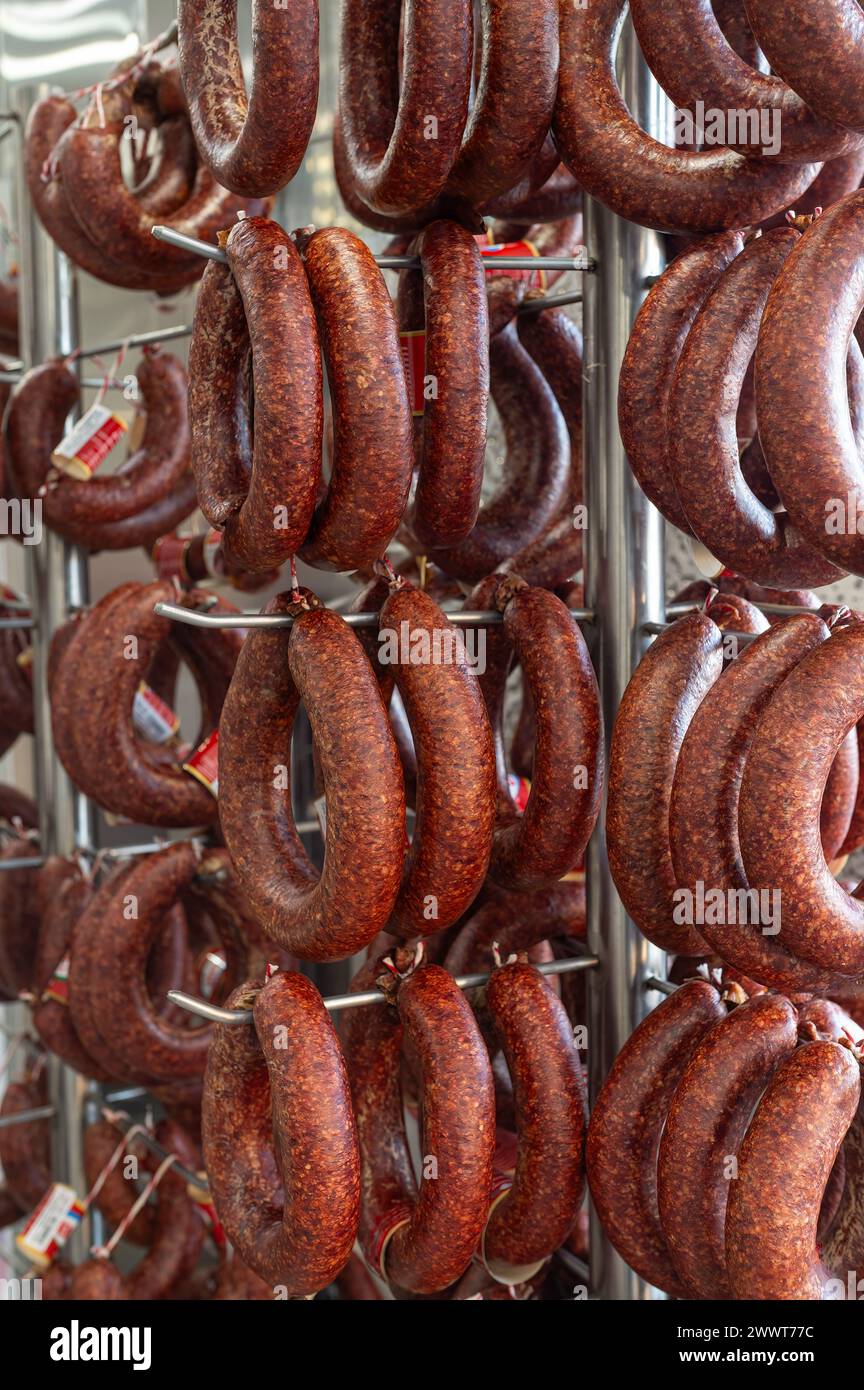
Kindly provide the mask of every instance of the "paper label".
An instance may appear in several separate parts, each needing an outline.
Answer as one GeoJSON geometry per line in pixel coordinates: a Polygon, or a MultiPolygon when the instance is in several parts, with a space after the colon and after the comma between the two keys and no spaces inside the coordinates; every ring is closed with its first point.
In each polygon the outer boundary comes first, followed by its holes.
{"type": "Polygon", "coordinates": [[[185,562],[192,538],[172,533],[159,538],[154,545],[151,556],[155,566],[157,578],[161,580],[170,580],[177,579],[188,583],[189,577],[185,562]]]}
{"type": "Polygon", "coordinates": [[[531,784],[529,780],[510,773],[508,777],[508,785],[511,797],[518,811],[523,814],[527,805],[531,790],[531,784]]]}
{"type": "Polygon", "coordinates": [[[132,720],[136,732],[149,742],[161,745],[170,741],[179,730],[179,719],[175,713],[145,681],[140,681],[133,701],[132,720]]]}
{"type": "Polygon", "coordinates": [[[218,729],[215,729],[198,747],[190,758],[182,764],[184,770],[203,784],[214,797],[218,797],[218,729]]]}
{"type": "Polygon", "coordinates": [[[123,418],[102,405],[94,404],[72,428],[52,453],[52,463],[63,472],[80,480],[89,480],[129,427],[123,418]]]}
{"type": "Polygon", "coordinates": [[[423,416],[425,405],[424,389],[426,356],[426,335],[425,330],[399,332],[400,345],[409,401],[414,416],[423,416]]]}
{"type": "Polygon", "coordinates": [[[68,984],[70,964],[70,954],[66,952],[56,967],[45,989],[43,998],[52,999],[64,1004],[68,1003],[69,988],[68,984]]]}
{"type": "Polygon", "coordinates": [[[86,1208],[71,1187],[61,1183],[54,1183],[47,1191],[21,1231],[16,1237],[16,1245],[24,1255],[40,1268],[48,1268],[80,1223],[86,1208]]]}

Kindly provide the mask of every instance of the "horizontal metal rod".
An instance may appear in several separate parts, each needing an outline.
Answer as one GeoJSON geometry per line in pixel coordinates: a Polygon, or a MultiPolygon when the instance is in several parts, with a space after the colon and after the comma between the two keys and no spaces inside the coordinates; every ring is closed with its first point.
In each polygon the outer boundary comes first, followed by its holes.
{"type": "Polygon", "coordinates": [[[525,300],[519,305],[517,313],[525,315],[539,314],[549,309],[582,303],[583,297],[581,293],[562,293],[555,295],[548,295],[525,300]]]}
{"type": "MultiPolygon", "coordinates": [[[[172,990],[166,995],[171,1002],[209,1021],[237,1025],[252,1021],[252,1010],[228,1010],[178,990],[172,990]]],[[[374,990],[328,997],[322,1000],[325,1008],[330,1012],[373,1004],[381,1004],[387,1001],[380,991],[374,990]]],[[[597,968],[600,960],[596,957],[575,957],[539,965],[535,967],[541,975],[557,975],[597,968]]],[[[489,972],[456,977],[454,982],[461,989],[475,988],[484,984],[491,978],[489,972]]]]}
{"type": "Polygon", "coordinates": [[[645,992],[655,991],[665,995],[671,995],[677,990],[678,986],[674,982],[666,981],[654,976],[646,978],[644,985],[645,992]]]}
{"type": "MultiPolygon", "coordinates": [[[[224,628],[289,628],[295,620],[292,615],[243,613],[235,614],[205,612],[170,603],[157,603],[154,610],[158,615],[190,625],[217,629],[224,628]]],[[[459,612],[445,612],[449,621],[456,626],[493,625],[503,622],[502,614],[496,611],[472,610],[459,612]]],[[[349,613],[341,615],[350,626],[371,627],[377,625],[379,614],[372,613],[349,613]]],[[[593,614],[587,609],[570,609],[571,616],[578,622],[592,622],[593,614]]]]}
{"type": "Polygon", "coordinates": [[[36,628],[36,622],[32,617],[26,618],[20,618],[4,617],[0,619],[0,630],[29,630],[36,628]]]}
{"type": "MultiPolygon", "coordinates": [[[[818,610],[803,606],[768,603],[746,600],[761,612],[772,615],[790,615],[802,613],[812,613],[818,610]]],[[[703,607],[702,603],[694,601],[680,601],[667,604],[666,609],[667,617],[676,618],[694,611],[700,611],[703,607]]],[[[718,596],[722,599],[724,593],[720,591],[718,596]]]]}
{"type": "Polygon", "coordinates": [[[55,1115],[55,1107],[51,1104],[21,1111],[15,1114],[0,1116],[0,1128],[7,1128],[24,1123],[51,1118],[55,1115]]]}
{"type": "MultiPolygon", "coordinates": [[[[584,252],[575,256],[544,257],[495,255],[486,257],[491,266],[496,269],[544,270],[588,270],[592,267],[584,252]]],[[[152,235],[158,240],[209,259],[223,263],[227,261],[226,252],[220,247],[176,231],[172,228],[162,225],[155,225],[152,229],[152,235]]],[[[383,269],[419,269],[421,264],[418,256],[412,255],[375,256],[376,263],[383,269]]]]}
{"type": "Polygon", "coordinates": [[[150,1093],[142,1086],[132,1086],[113,1091],[109,1091],[102,1094],[101,1099],[105,1104],[111,1105],[132,1100],[149,1098],[150,1093]]]}
{"type": "Polygon", "coordinates": [[[25,857],[0,860],[0,871],[9,871],[17,869],[40,868],[45,862],[44,856],[35,856],[33,857],[25,857]]]}
{"type": "MultiPolygon", "coordinates": [[[[192,335],[192,325],[177,325],[130,335],[125,338],[77,350],[76,358],[94,357],[117,351],[124,347],[132,348],[152,344],[156,344],[192,335]]],[[[24,369],[24,362],[18,359],[5,363],[1,380],[14,380],[15,376],[8,376],[4,373],[20,374],[24,369]]]]}
{"type": "MultiPolygon", "coordinates": [[[[761,634],[753,633],[744,633],[729,629],[722,629],[724,636],[732,637],[745,646],[753,641],[761,634]]],[[[643,624],[642,631],[649,635],[658,635],[668,630],[673,624],[669,622],[661,623],[653,622],[643,624]]]]}

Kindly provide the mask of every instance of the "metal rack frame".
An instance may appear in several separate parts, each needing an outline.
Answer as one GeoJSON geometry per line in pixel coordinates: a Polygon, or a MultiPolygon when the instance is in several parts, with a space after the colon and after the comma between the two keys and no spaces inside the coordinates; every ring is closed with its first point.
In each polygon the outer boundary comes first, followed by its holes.
{"type": "MultiPolygon", "coordinates": [[[[586,198],[584,256],[548,258],[496,257],[499,268],[585,270],[582,294],[561,294],[530,302],[525,311],[584,301],[585,478],[588,519],[586,542],[586,608],[572,615],[585,623],[600,686],[608,740],[623,691],[650,638],[675,611],[666,609],[663,522],[631,476],[617,428],[617,385],[620,364],[633,319],[664,263],[658,235],[623,220],[586,198]]],[[[589,970],[589,1079],[593,1097],[622,1045],[649,1008],[648,993],[664,989],[662,956],[629,921],[612,882],[603,839],[605,808],[587,855],[588,956],[557,963],[559,968],[589,970]]],[[[42,546],[30,548],[32,619],[19,620],[34,630],[35,784],[41,813],[42,855],[96,852],[94,810],[53,759],[46,677],[47,643],[67,614],[88,604],[88,556],[46,531],[42,546]]],[[[30,205],[22,170],[19,185],[22,361],[5,364],[9,375],[55,354],[69,355],[79,339],[74,272],[41,228],[30,205]]],[[[81,1125],[97,1115],[101,1097],[73,1072],[52,1060],[49,1112],[55,1115],[55,1172],[83,1192],[81,1125]]],[[[647,70],[628,25],[619,48],[622,91],[637,120],[660,140],[665,133],[666,102],[647,70]]],[[[603,1299],[646,1299],[652,1292],[616,1255],[592,1213],[591,1296],[603,1299]]],[[[166,617],[203,626],[282,626],[291,619],[241,614],[232,620],[167,604],[159,607],[166,617]]],[[[190,325],[178,325],[79,350],[78,358],[190,335],[190,325]]],[[[156,227],[154,236],[223,261],[222,250],[156,227]]],[[[31,87],[17,94],[19,140],[26,110],[44,93],[31,87]]],[[[500,613],[450,614],[455,622],[500,622],[500,613]]],[[[384,270],[416,266],[416,257],[377,257],[384,270]]],[[[374,622],[374,615],[348,615],[348,622],[374,622]]],[[[346,1007],[344,995],[327,1001],[331,1007],[346,1007]]],[[[132,847],[141,853],[159,845],[132,847]]]]}

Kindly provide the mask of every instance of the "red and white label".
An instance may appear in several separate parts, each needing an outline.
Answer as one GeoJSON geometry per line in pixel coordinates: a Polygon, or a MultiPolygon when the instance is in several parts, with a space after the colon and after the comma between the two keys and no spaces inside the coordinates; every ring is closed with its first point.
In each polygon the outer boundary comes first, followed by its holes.
{"type": "Polygon", "coordinates": [[[141,681],[136,692],[133,703],[132,718],[134,729],[147,741],[161,745],[170,741],[179,730],[179,718],[166,702],[145,682],[141,681]]]}
{"type": "Polygon", "coordinates": [[[493,264],[487,264],[486,272],[487,276],[502,276],[521,281],[526,281],[531,288],[546,288],[547,278],[544,270],[501,268],[494,265],[496,259],[502,257],[538,257],[540,253],[534,244],[527,241],[508,243],[489,244],[483,237],[475,237],[484,260],[493,264]]]}
{"type": "Polygon", "coordinates": [[[68,983],[70,966],[70,954],[66,952],[56,967],[45,989],[43,998],[52,999],[64,1004],[68,1004],[69,987],[68,983]]]}
{"type": "Polygon", "coordinates": [[[155,566],[157,578],[161,580],[170,580],[177,579],[187,583],[189,578],[185,563],[192,538],[172,533],[159,538],[154,545],[151,557],[155,566]]]}
{"type": "Polygon", "coordinates": [[[426,357],[426,330],[400,332],[400,345],[408,392],[409,402],[414,416],[424,415],[425,401],[424,393],[426,357]]]}
{"type": "Polygon", "coordinates": [[[126,421],[105,406],[94,404],[72,428],[52,453],[52,463],[61,471],[80,480],[89,480],[128,428],[126,421]]]}
{"type": "Polygon", "coordinates": [[[190,758],[182,764],[184,770],[203,784],[214,797],[218,797],[218,729],[215,729],[198,747],[190,758]]]}
{"type": "Polygon", "coordinates": [[[511,797],[517,809],[521,814],[525,811],[531,791],[531,781],[511,773],[508,777],[508,785],[511,797]]]}
{"type": "Polygon", "coordinates": [[[80,1223],[86,1208],[71,1187],[61,1183],[54,1183],[47,1191],[17,1237],[16,1245],[27,1258],[40,1268],[48,1268],[80,1223]]]}

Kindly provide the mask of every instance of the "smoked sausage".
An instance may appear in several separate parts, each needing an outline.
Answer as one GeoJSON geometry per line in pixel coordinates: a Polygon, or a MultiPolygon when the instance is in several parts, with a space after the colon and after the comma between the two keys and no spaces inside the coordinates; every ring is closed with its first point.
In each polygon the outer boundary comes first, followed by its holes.
{"type": "Polygon", "coordinates": [[[318,0],[294,0],[290,7],[257,0],[252,9],[252,87],[247,95],[237,37],[237,0],[181,0],[178,10],[178,44],[180,71],[197,147],[216,181],[235,193],[258,198],[279,192],[296,174],[308,145],[317,110],[319,63],[318,50],[319,28],[318,0]]]}
{"type": "Polygon", "coordinates": [[[220,728],[220,822],[241,885],[267,936],[305,959],[343,959],[365,946],[388,921],[401,884],[405,839],[405,807],[401,765],[374,673],[359,641],[341,617],[318,606],[318,600],[303,590],[275,597],[263,611],[294,616],[291,629],[253,629],[246,638],[224,706],[220,728]],[[300,700],[305,703],[320,761],[327,800],[325,859],[320,877],[309,861],[293,823],[290,782],[291,730],[300,700]]]}
{"type": "Polygon", "coordinates": [[[610,754],[606,833],[610,870],[625,907],[644,935],[656,945],[679,954],[704,955],[704,944],[693,926],[675,921],[676,877],[671,857],[669,811],[673,780],[683,739],[694,714],[720,674],[723,661],[723,639],[719,629],[704,613],[684,615],[656,639],[641,661],[622,698],[613,731],[610,754]]]}
{"type": "Polygon", "coordinates": [[[736,1007],[700,1039],[680,1079],[668,1111],[658,1159],[658,1203],[664,1239],[675,1268],[691,1296],[706,1299],[727,1299],[732,1296],[726,1272],[725,1221],[729,1195],[736,1183],[735,1161],[754,1107],[777,1066],[793,1053],[797,1043],[798,1015],[788,998],[766,993],[736,1007]]]}
{"type": "Polygon", "coordinates": [[[429,934],[452,925],[471,904],[485,879],[492,847],[495,822],[495,769],[493,737],[480,687],[472,669],[462,634],[423,591],[401,581],[393,587],[379,614],[379,662],[386,658],[406,710],[417,755],[418,785],[414,833],[405,863],[404,878],[386,930],[401,937],[429,934]]]}
{"type": "Polygon", "coordinates": [[[333,1026],[315,987],[301,975],[279,971],[262,987],[245,984],[230,996],[230,1008],[253,1008],[253,1023],[217,1026],[208,1058],[203,1107],[204,1159],[216,1210],[231,1242],[250,1269],[272,1287],[282,1286],[289,1298],[309,1298],[332,1281],[347,1263],[357,1233],[360,1208],[360,1178],[357,1134],[345,1064],[333,1026]]]}
{"type": "Polygon", "coordinates": [[[586,191],[622,217],[659,230],[708,232],[748,226],[789,205],[818,175],[818,164],[779,165],[766,160],[750,160],[729,149],[692,153],[663,146],[640,130],[621,97],[614,71],[615,56],[627,0],[592,0],[591,5],[565,5],[562,10],[559,88],[553,130],[564,162],[586,191]]]}
{"type": "Polygon", "coordinates": [[[586,1149],[587,1173],[592,1198],[604,1230],[616,1249],[636,1273],[674,1298],[687,1297],[673,1264],[661,1228],[657,1192],[657,1157],[667,1112],[690,1057],[704,1034],[726,1014],[715,986],[700,980],[683,984],[641,1023],[618,1055],[594,1105],[588,1129],[586,1149]]]}
{"type": "Polygon", "coordinates": [[[252,216],[233,226],[225,244],[229,266],[209,270],[196,312],[190,355],[190,416],[192,423],[192,461],[198,484],[200,504],[209,523],[223,530],[226,561],[256,572],[280,565],[300,547],[308,532],[319,482],[323,425],[322,372],[314,310],[299,253],[292,239],[275,223],[252,216]],[[254,443],[249,446],[250,431],[243,376],[250,345],[254,396],[254,443]]]}
{"type": "Polygon", "coordinates": [[[822,118],[856,130],[864,130],[864,17],[856,0],[825,0],[814,10],[802,0],[787,0],[780,9],[769,0],[745,0],[747,16],[751,27],[773,70],[822,118]]]}
{"type": "Polygon", "coordinates": [[[864,713],[864,623],[852,622],[849,626],[836,628],[830,640],[817,646],[786,679],[763,714],[745,765],[739,804],[739,836],[745,872],[752,887],[780,893],[782,904],[782,943],[805,960],[843,975],[864,974],[864,905],[850,895],[832,875],[821,850],[820,810],[825,784],[840,745],[864,713]],[[806,762],[800,757],[806,747],[806,762]]]}
{"type": "Polygon", "coordinates": [[[471,0],[416,1],[405,13],[404,37],[400,40],[401,3],[397,0],[347,0],[342,8],[339,68],[339,106],[346,165],[359,197],[373,210],[391,216],[409,213],[432,201],[443,190],[461,148],[468,112],[474,40],[471,0]],[[400,52],[403,56],[401,83],[398,74],[400,52]]]}
{"type": "Polygon", "coordinates": [[[414,248],[420,259],[421,271],[406,273],[422,282],[422,294],[400,294],[400,328],[409,333],[425,332],[424,381],[431,380],[436,388],[427,400],[424,389],[423,415],[417,419],[416,445],[418,468],[417,488],[408,520],[420,546],[449,546],[466,539],[477,519],[484,466],[489,385],[489,330],[485,272],[475,239],[456,222],[436,221],[423,230],[414,248]]]}
{"type": "Polygon", "coordinates": [[[631,469],[644,493],[668,521],[688,535],[692,529],[679,497],[671,469],[668,412],[674,370],[699,309],[729,264],[740,253],[743,243],[740,233],[728,232],[693,243],[674,259],[648,293],[631,331],[619,378],[618,411],[619,428],[631,469]]]}
{"type": "Polygon", "coordinates": [[[327,372],[333,420],[331,475],[326,496],[316,507],[307,536],[299,550],[300,558],[319,569],[355,570],[381,557],[396,531],[406,507],[413,469],[412,422],[393,306],[386,285],[369,249],[350,231],[333,226],[298,241],[317,319],[320,341],[327,372]]]}
{"type": "Polygon", "coordinates": [[[847,354],[864,299],[864,255],[861,250],[864,221],[864,190],[848,195],[816,219],[797,243],[776,279],[763,313],[756,354],[757,407],[760,437],[768,470],[792,521],[809,543],[837,565],[854,573],[864,573],[864,540],[859,528],[864,477],[850,412],[847,385],[847,354]]]}
{"type": "Polygon", "coordinates": [[[533,1269],[559,1247],[573,1228],[582,1198],[586,1104],[581,1066],[570,1023],[557,995],[531,965],[515,960],[494,971],[484,992],[483,1008],[492,1020],[514,1085],[518,1146],[514,1180],[494,1202],[482,1237],[483,1262],[497,1277],[511,1284],[518,1281],[514,1272],[526,1266],[533,1269]]]}
{"type": "Polygon", "coordinates": [[[860,1227],[861,1166],[860,1065],[850,1049],[821,1039],[802,1046],[778,1068],[759,1105],[739,1152],[738,1179],[731,1185],[726,1222],[726,1253],[730,1285],[735,1297],[750,1300],[819,1300],[846,1296],[835,1288],[839,1277],[845,1290],[847,1271],[860,1269],[862,1234],[860,1227]],[[848,1182],[839,1218],[822,1256],[817,1248],[816,1235],[822,1198],[843,1140],[853,1124],[856,1170],[848,1182]]]}
{"type": "Polygon", "coordinates": [[[696,534],[723,564],[761,583],[802,587],[829,583],[842,576],[819,549],[805,539],[785,515],[772,512],[748,489],[740,469],[736,424],[738,400],[748,363],[756,347],[760,321],[772,284],[800,235],[790,227],[776,229],[751,242],[724,272],[700,308],[679,356],[670,392],[668,414],[671,473],[685,513],[696,534]]]}
{"type": "MultiPolygon", "coordinates": [[[[395,983],[395,1003],[352,1009],[343,1014],[342,1034],[361,1154],[361,1194],[360,1239],[369,1267],[397,1288],[420,1294],[435,1293],[449,1286],[464,1272],[480,1239],[489,1210],[495,1141],[495,1097],[488,1053],[468,1003],[445,969],[428,964],[395,983]],[[403,1034],[419,1064],[423,1102],[423,1180],[417,1190],[405,1128],[399,1066],[403,1034]]],[[[352,990],[368,990],[382,975],[393,984],[379,960],[366,964],[352,982],[352,990]]]]}
{"type": "MultiPolygon", "coordinates": [[[[847,154],[862,141],[845,127],[849,121],[824,123],[781,78],[757,70],[739,58],[725,38],[709,0],[667,0],[661,11],[648,0],[630,0],[630,12],[645,61],[678,110],[692,111],[699,100],[708,110],[726,112],[725,138],[720,142],[752,159],[765,158],[784,163],[831,159],[847,154]],[[730,112],[745,112],[746,117],[729,130],[730,112]]],[[[705,129],[706,144],[717,144],[710,121],[705,129]]],[[[784,16],[785,25],[795,22],[784,16]]]]}

